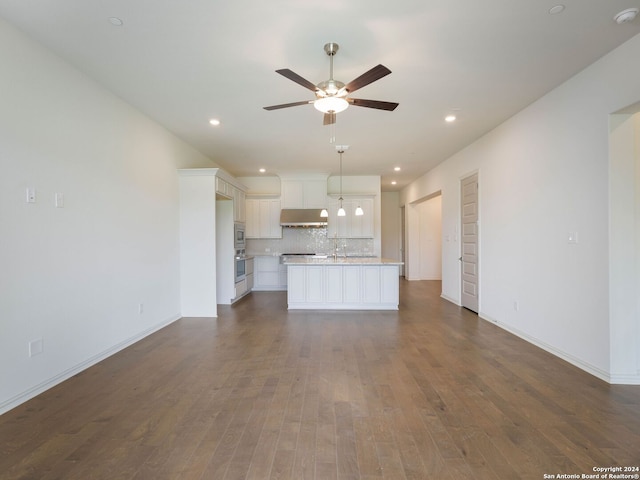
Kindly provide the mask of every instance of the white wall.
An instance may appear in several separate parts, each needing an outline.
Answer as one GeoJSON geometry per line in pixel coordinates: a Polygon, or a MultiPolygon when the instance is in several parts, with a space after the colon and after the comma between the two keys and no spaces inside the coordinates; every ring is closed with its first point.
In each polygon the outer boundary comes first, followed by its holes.
{"type": "MultiPolygon", "coordinates": [[[[640,355],[637,347],[640,343],[640,217],[640,149],[640,114],[611,114],[610,125],[610,164],[609,181],[610,227],[609,264],[610,323],[611,369],[622,383],[629,377],[634,378],[633,364],[640,370],[640,355]]],[[[640,111],[640,104],[634,107],[640,111]]]]}
{"type": "MultiPolygon", "coordinates": [[[[629,61],[640,56],[640,36],[636,36],[471,145],[453,156],[403,190],[401,200],[405,205],[440,190],[442,194],[443,236],[451,241],[443,241],[443,296],[456,302],[460,300],[459,254],[459,180],[477,169],[479,173],[480,233],[480,315],[529,340],[604,379],[614,382],[640,383],[637,361],[611,365],[611,356],[617,345],[610,346],[609,293],[609,230],[608,181],[609,175],[608,128],[609,114],[639,101],[640,63],[629,61]],[[578,232],[579,244],[568,244],[569,232],[578,232]]],[[[636,331],[638,318],[619,320],[636,331]]],[[[631,346],[634,356],[639,351],[637,334],[631,346]]]]}
{"type": "Polygon", "coordinates": [[[401,260],[401,222],[400,197],[399,192],[381,192],[381,257],[397,260],[401,260]]]}
{"type": "Polygon", "coordinates": [[[178,204],[177,167],[212,166],[206,158],[0,19],[0,181],[0,413],[5,411],[111,353],[179,317],[178,204]],[[25,203],[25,188],[36,188],[37,203],[25,203]],[[29,342],[43,346],[42,353],[29,357],[29,342]],[[54,207],[54,193],[64,193],[64,208],[54,207]]]}

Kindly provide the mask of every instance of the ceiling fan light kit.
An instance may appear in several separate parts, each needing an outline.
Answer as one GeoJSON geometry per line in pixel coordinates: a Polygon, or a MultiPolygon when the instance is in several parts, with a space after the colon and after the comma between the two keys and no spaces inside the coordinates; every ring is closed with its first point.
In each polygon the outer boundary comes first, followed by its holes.
{"type": "Polygon", "coordinates": [[[323,125],[331,125],[336,123],[336,114],[345,110],[351,105],[389,111],[393,111],[399,104],[395,102],[350,98],[349,95],[355,91],[391,73],[389,69],[382,65],[378,65],[346,84],[333,78],[333,58],[339,49],[339,45],[335,43],[327,43],[324,47],[325,52],[330,58],[330,66],[329,79],[321,82],[316,85],[289,69],[280,69],[275,71],[313,92],[316,98],[315,100],[301,101],[264,107],[265,110],[274,110],[313,103],[314,107],[324,113],[323,125]]]}
{"type": "Polygon", "coordinates": [[[328,96],[327,97],[320,98],[314,101],[314,107],[318,110],[324,113],[338,113],[344,111],[350,105],[344,98],[328,96]]]}

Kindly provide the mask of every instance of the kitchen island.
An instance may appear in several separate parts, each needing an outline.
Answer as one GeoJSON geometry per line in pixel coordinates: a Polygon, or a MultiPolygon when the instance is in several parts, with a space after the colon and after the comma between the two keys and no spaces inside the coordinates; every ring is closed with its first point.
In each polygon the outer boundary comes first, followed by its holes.
{"type": "Polygon", "coordinates": [[[287,266],[287,297],[289,309],[372,310],[399,310],[399,267],[403,262],[383,258],[359,257],[329,257],[324,258],[318,257],[306,258],[284,257],[282,263],[287,266]]]}

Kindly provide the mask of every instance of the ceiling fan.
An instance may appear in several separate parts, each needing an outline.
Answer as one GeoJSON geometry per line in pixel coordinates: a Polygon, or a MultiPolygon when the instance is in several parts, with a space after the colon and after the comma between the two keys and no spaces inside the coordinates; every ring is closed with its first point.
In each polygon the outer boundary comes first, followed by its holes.
{"type": "Polygon", "coordinates": [[[313,104],[315,108],[324,113],[324,125],[334,124],[336,120],[336,114],[346,109],[350,105],[392,111],[400,104],[393,102],[360,99],[348,97],[351,93],[391,73],[388,68],[380,64],[346,84],[333,78],[333,58],[339,49],[339,45],[335,43],[326,43],[323,49],[330,58],[330,70],[329,79],[315,85],[289,69],[281,69],[276,72],[306,88],[314,92],[316,99],[264,107],[265,110],[273,110],[302,105],[313,104]]]}

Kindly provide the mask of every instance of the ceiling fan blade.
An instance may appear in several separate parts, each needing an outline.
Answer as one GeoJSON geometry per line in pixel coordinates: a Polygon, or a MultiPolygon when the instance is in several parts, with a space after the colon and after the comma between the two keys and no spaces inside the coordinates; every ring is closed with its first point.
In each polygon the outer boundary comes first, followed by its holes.
{"type": "Polygon", "coordinates": [[[348,83],[345,88],[351,93],[391,73],[392,73],[388,68],[380,64],[348,83]]]}
{"type": "Polygon", "coordinates": [[[313,99],[308,101],[302,101],[284,104],[275,105],[271,106],[263,107],[264,109],[269,111],[274,110],[291,107],[296,106],[304,105],[308,104],[313,103],[313,99]]]}
{"type": "Polygon", "coordinates": [[[326,113],[324,114],[323,125],[328,125],[335,124],[336,122],[336,113],[332,112],[333,113],[326,113]]]}
{"type": "Polygon", "coordinates": [[[350,104],[356,106],[372,108],[389,111],[393,111],[400,103],[381,101],[374,100],[358,99],[350,98],[346,100],[348,100],[350,104]]]}
{"type": "Polygon", "coordinates": [[[317,86],[312,83],[289,69],[279,69],[281,70],[276,70],[276,72],[306,88],[314,92],[317,90],[317,86]]]}

